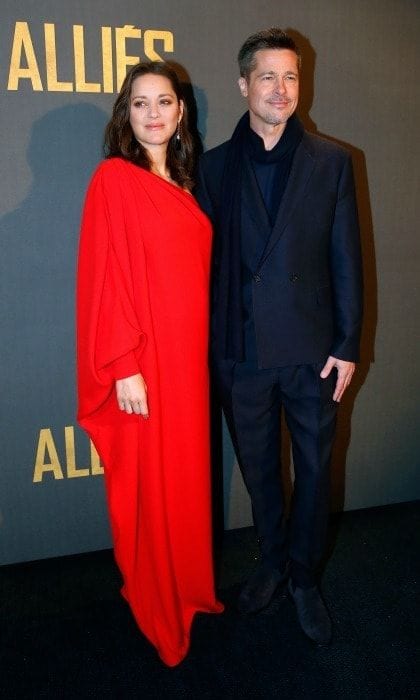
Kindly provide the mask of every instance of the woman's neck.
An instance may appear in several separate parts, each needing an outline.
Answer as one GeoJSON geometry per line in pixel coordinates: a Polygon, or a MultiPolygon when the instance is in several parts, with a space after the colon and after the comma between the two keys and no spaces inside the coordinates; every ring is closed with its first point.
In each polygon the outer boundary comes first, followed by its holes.
{"type": "Polygon", "coordinates": [[[179,185],[176,181],[172,179],[171,175],[167,167],[166,158],[167,160],[167,145],[160,146],[152,149],[148,149],[148,154],[150,161],[150,169],[152,173],[177,186],[188,191],[188,190],[179,185]]]}
{"type": "Polygon", "coordinates": [[[166,144],[165,146],[148,150],[148,155],[149,155],[151,171],[157,175],[165,179],[170,179],[170,175],[166,163],[167,151],[166,144]]]}

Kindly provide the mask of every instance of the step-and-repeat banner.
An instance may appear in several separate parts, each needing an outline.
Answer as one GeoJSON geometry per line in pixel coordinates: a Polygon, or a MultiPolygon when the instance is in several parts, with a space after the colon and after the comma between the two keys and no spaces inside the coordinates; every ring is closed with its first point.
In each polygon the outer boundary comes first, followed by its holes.
{"type": "MultiPolygon", "coordinates": [[[[110,547],[101,463],[94,448],[75,421],[74,279],[80,213],[89,176],[102,155],[102,135],[120,84],[130,66],[143,59],[175,61],[189,89],[205,149],[228,138],[245,107],[237,89],[236,53],[243,40],[256,30],[275,25],[290,29],[303,48],[304,65],[301,115],[307,127],[347,144],[354,152],[367,278],[367,314],[362,365],[353,391],[344,402],[334,468],[333,493],[336,507],[354,508],[418,498],[416,431],[418,372],[414,349],[419,347],[415,305],[418,286],[415,261],[420,254],[414,214],[415,182],[419,163],[415,90],[417,86],[419,12],[414,3],[389,1],[373,3],[320,0],[285,2],[165,0],[106,2],[4,1],[1,8],[0,39],[1,158],[0,163],[1,310],[0,563],[4,564],[110,547]]],[[[225,527],[236,527],[251,524],[250,507],[226,433],[223,450],[225,527]]],[[[287,439],[283,451],[286,472],[291,467],[287,439]]]]}

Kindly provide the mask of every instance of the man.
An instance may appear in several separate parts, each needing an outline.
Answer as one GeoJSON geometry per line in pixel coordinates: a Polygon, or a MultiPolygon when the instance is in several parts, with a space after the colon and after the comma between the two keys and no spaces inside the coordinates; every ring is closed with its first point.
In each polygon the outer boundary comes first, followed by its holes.
{"type": "Polygon", "coordinates": [[[278,585],[287,580],[303,632],[320,645],[330,643],[332,623],[317,587],[316,571],[324,551],[329,505],[329,471],[337,406],[352,378],[358,356],[362,308],[362,275],[357,213],[350,155],[342,148],[304,130],[295,113],[299,95],[300,54],[293,39],[275,27],[249,37],[238,54],[240,72],[239,87],[248,104],[248,111],[240,120],[230,140],[202,156],[197,197],[215,225],[212,351],[215,377],[242,473],[252,501],[253,515],[261,551],[261,561],[241,590],[237,606],[241,612],[257,612],[268,605],[278,585]],[[285,523],[279,460],[280,414],[283,407],[291,437],[295,477],[293,499],[289,523],[285,523]]]}

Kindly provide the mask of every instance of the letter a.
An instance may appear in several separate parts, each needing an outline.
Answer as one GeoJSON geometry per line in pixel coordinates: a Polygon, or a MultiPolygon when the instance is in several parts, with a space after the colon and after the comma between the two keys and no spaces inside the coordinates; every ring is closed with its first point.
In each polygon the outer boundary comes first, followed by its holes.
{"type": "Polygon", "coordinates": [[[43,474],[46,472],[52,471],[55,479],[63,479],[64,477],[53,438],[52,433],[50,429],[41,429],[40,431],[38,444],[35,462],[35,466],[33,480],[34,483],[41,482],[43,478],[43,474]],[[49,461],[45,460],[49,457],[49,461]]]}
{"type": "Polygon", "coordinates": [[[34,91],[43,91],[43,88],[32,42],[27,22],[16,22],[11,57],[8,84],[8,90],[18,90],[19,79],[29,79],[32,83],[32,87],[34,91]],[[21,63],[23,52],[25,56],[27,67],[22,67],[21,63]]]}

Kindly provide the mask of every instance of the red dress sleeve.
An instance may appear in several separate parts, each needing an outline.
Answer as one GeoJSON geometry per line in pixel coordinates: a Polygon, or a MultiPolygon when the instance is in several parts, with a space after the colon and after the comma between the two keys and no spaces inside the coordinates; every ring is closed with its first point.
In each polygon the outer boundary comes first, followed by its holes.
{"type": "Polygon", "coordinates": [[[131,280],[130,252],[126,234],[123,201],[118,179],[110,161],[105,161],[94,174],[87,193],[82,221],[79,251],[77,289],[77,355],[78,377],[78,418],[82,425],[104,404],[113,392],[115,379],[133,375],[139,372],[139,359],[146,339],[136,315],[131,280]]]}
{"type": "Polygon", "coordinates": [[[115,360],[111,363],[109,367],[115,380],[125,378],[133,375],[139,373],[139,364],[136,355],[135,351],[131,351],[123,356],[115,360]]]}

